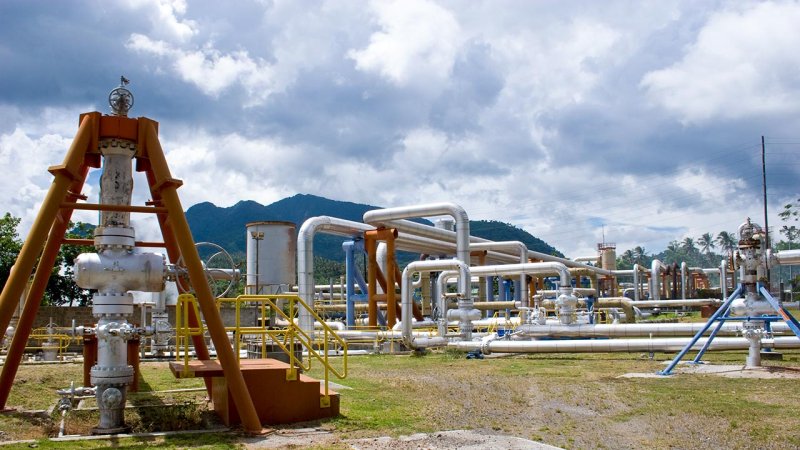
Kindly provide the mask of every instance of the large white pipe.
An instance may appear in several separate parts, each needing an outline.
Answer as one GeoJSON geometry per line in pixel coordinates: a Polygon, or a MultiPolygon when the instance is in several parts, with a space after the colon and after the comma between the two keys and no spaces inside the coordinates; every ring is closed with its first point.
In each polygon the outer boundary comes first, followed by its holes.
{"type": "Polygon", "coordinates": [[[651,290],[650,294],[651,299],[658,300],[660,299],[660,273],[666,270],[666,266],[658,259],[654,259],[651,264],[651,290]]]}
{"type": "MultiPolygon", "coordinates": [[[[690,342],[692,338],[659,338],[655,339],[600,339],[530,341],[492,340],[487,342],[473,341],[450,342],[447,347],[467,351],[473,351],[480,350],[485,353],[568,353],[643,352],[673,352],[682,350],[690,342]]],[[[715,338],[710,345],[709,350],[741,350],[749,348],[750,342],[744,338],[715,338]]],[[[793,337],[780,337],[762,340],[763,346],[778,349],[800,348],[800,339],[793,337]]],[[[693,345],[692,350],[700,350],[708,338],[701,338],[693,345]]]]}
{"type": "Polygon", "coordinates": [[[713,298],[707,298],[709,299],[663,300],[648,300],[636,301],[632,303],[633,306],[641,308],[660,308],[681,307],[685,306],[694,307],[700,306],[715,305],[717,306],[722,304],[722,300],[713,298]]]}
{"type": "MultiPolygon", "coordinates": [[[[693,336],[704,327],[705,323],[699,322],[697,323],[631,324],[581,324],[565,326],[561,325],[541,325],[523,324],[516,328],[514,336],[533,337],[625,337],[670,336],[693,336]]],[[[742,324],[728,322],[723,325],[718,333],[738,335],[742,330],[742,324]]],[[[772,325],[772,332],[777,333],[783,333],[791,331],[785,323],[777,322],[772,325]]]]}
{"type": "MultiPolygon", "coordinates": [[[[490,250],[509,250],[518,252],[519,256],[519,263],[524,264],[528,262],[528,250],[526,245],[520,241],[499,241],[495,242],[470,243],[469,247],[471,251],[490,250]]],[[[517,293],[517,300],[527,303],[528,293],[527,279],[525,273],[520,273],[519,286],[519,290],[517,293]]]]}
{"type": "Polygon", "coordinates": [[[720,286],[721,294],[722,298],[728,298],[727,273],[727,258],[723,258],[723,259],[720,263],[720,267],[719,271],[720,273],[720,286]]]}
{"type": "Polygon", "coordinates": [[[775,256],[778,265],[800,265],[800,250],[796,249],[794,250],[783,250],[776,253],[775,256]]]}
{"type": "MultiPolygon", "coordinates": [[[[304,302],[313,308],[314,298],[313,241],[314,237],[318,232],[352,238],[360,236],[366,231],[375,230],[374,226],[362,223],[326,216],[318,216],[307,219],[299,229],[297,242],[298,274],[298,294],[304,302]]],[[[416,236],[406,236],[397,238],[397,249],[411,251],[432,252],[450,248],[432,240],[422,239],[416,236]]],[[[300,312],[300,327],[307,332],[311,332],[312,318],[309,312],[300,312]]]]}
{"type": "MultiPolygon", "coordinates": [[[[428,225],[421,224],[407,220],[393,220],[390,226],[397,229],[402,233],[407,233],[439,240],[445,242],[456,242],[456,233],[448,230],[436,228],[428,225]]],[[[593,266],[576,262],[572,260],[551,255],[528,249],[528,257],[531,258],[549,262],[559,262],[569,267],[582,269],[602,275],[614,276],[616,271],[608,270],[593,266]]],[[[470,242],[480,243],[483,242],[492,242],[491,240],[473,236],[469,236],[470,242]]],[[[500,252],[509,255],[513,255],[513,251],[501,250],[500,252]]]]}
{"type": "MultiPolygon", "coordinates": [[[[309,218],[305,221],[298,232],[297,247],[298,269],[298,296],[313,309],[314,301],[313,238],[319,232],[348,237],[354,237],[362,234],[366,231],[373,230],[373,226],[365,224],[327,216],[318,216],[309,218]]],[[[299,322],[301,329],[310,334],[313,333],[313,318],[309,311],[300,311],[299,322]]]]}
{"type": "Polygon", "coordinates": [[[471,320],[479,317],[473,317],[475,313],[480,314],[477,310],[473,310],[469,291],[470,287],[469,282],[470,278],[469,267],[464,261],[456,260],[443,260],[415,261],[408,264],[402,273],[401,290],[401,312],[402,334],[404,342],[408,347],[416,349],[432,346],[441,346],[447,343],[446,337],[442,336],[437,338],[417,339],[412,335],[412,318],[413,300],[411,282],[411,278],[414,273],[421,273],[425,272],[457,270],[462,278],[466,279],[466,283],[458,282],[460,299],[459,304],[460,308],[465,310],[459,318],[460,330],[465,339],[470,339],[471,330],[471,320]]]}
{"type": "Polygon", "coordinates": [[[686,292],[687,272],[688,266],[686,262],[684,261],[685,262],[681,262],[681,299],[686,299],[686,292]]]}
{"type": "MultiPolygon", "coordinates": [[[[456,256],[468,266],[470,262],[470,251],[469,247],[470,231],[469,219],[467,213],[461,206],[451,203],[436,203],[431,204],[404,206],[367,211],[363,216],[364,222],[375,225],[385,225],[391,227],[394,220],[446,215],[452,216],[456,223],[456,256]]],[[[469,275],[461,281],[462,285],[460,291],[465,291],[468,298],[471,294],[467,288],[469,284],[469,275]]]]}

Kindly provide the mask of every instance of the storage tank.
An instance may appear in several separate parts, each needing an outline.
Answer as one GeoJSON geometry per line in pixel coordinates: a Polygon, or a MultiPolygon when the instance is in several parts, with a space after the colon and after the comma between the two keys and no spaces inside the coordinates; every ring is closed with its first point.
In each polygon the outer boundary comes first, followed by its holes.
{"type": "Polygon", "coordinates": [[[600,254],[601,266],[603,269],[610,270],[616,270],[616,244],[610,243],[599,243],[598,246],[598,250],[600,254]]]}
{"type": "Polygon", "coordinates": [[[296,271],[296,227],[294,223],[282,221],[260,221],[246,224],[246,239],[247,245],[246,268],[247,272],[245,290],[245,294],[273,294],[287,292],[290,285],[295,283],[296,271]]]}

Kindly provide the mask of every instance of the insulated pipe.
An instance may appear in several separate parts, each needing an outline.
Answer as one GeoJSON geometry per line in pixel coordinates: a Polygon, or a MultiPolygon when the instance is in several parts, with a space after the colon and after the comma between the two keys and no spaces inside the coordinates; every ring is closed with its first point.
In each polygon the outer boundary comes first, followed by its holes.
{"type": "MultiPolygon", "coordinates": [[[[497,242],[471,243],[470,242],[469,247],[471,251],[480,250],[516,250],[519,254],[519,263],[524,264],[528,262],[528,250],[526,245],[520,241],[499,241],[497,242]]],[[[519,289],[516,296],[518,301],[524,301],[527,303],[528,294],[526,274],[522,273],[521,272],[519,282],[519,289]]]]}
{"type": "MultiPolygon", "coordinates": [[[[314,305],[314,286],[313,253],[313,239],[317,232],[349,237],[360,236],[364,231],[374,230],[372,226],[352,221],[326,216],[316,216],[308,219],[303,223],[298,232],[297,246],[298,270],[298,296],[313,309],[314,305]]],[[[313,331],[313,318],[309,312],[302,310],[299,317],[300,328],[311,335],[313,331]]]]}
{"type": "Polygon", "coordinates": [[[728,298],[727,275],[727,258],[724,258],[720,263],[719,274],[720,272],[720,286],[721,294],[722,298],[728,298]]]}
{"type": "Polygon", "coordinates": [[[581,256],[573,258],[572,260],[576,262],[593,262],[598,263],[600,259],[599,255],[595,256],[581,256]]]}
{"type": "MultiPolygon", "coordinates": [[[[559,285],[560,294],[557,301],[563,308],[565,315],[565,320],[570,321],[570,317],[574,314],[574,307],[577,302],[577,300],[572,293],[571,280],[569,269],[563,264],[556,262],[541,262],[537,263],[513,264],[504,265],[484,266],[478,266],[470,268],[471,274],[479,277],[494,276],[524,275],[541,274],[558,273],[560,278],[559,285]]],[[[446,282],[440,274],[439,286],[446,282]]]]}
{"type": "MultiPolygon", "coordinates": [[[[399,232],[413,234],[439,240],[446,242],[456,242],[456,233],[454,232],[406,220],[395,220],[391,222],[391,227],[398,229],[399,232]]],[[[559,262],[569,267],[583,269],[593,273],[610,276],[614,276],[617,271],[608,270],[593,266],[576,262],[572,260],[543,253],[532,250],[528,250],[528,257],[548,262],[559,262]]],[[[470,236],[470,242],[492,242],[491,240],[470,236]]],[[[508,255],[514,255],[506,251],[500,251],[508,255]]],[[[493,254],[490,252],[489,257],[493,254]]]]}
{"type": "MultiPolygon", "coordinates": [[[[470,251],[469,247],[470,237],[470,228],[468,214],[461,206],[451,203],[436,203],[432,204],[405,206],[367,211],[363,216],[363,222],[371,224],[385,224],[393,228],[393,220],[445,215],[452,216],[456,223],[456,257],[468,266],[470,262],[470,251]]],[[[461,279],[462,285],[459,290],[465,293],[466,298],[470,297],[469,283],[470,277],[466,276],[461,279]]]]}
{"type": "Polygon", "coordinates": [[[409,263],[403,271],[401,279],[401,305],[402,336],[405,344],[409,347],[415,349],[424,348],[430,346],[439,346],[444,345],[448,342],[444,336],[427,339],[416,339],[412,334],[412,319],[413,301],[411,283],[411,278],[414,273],[454,270],[458,270],[461,277],[468,281],[465,283],[461,282],[458,284],[461,297],[460,305],[465,311],[461,314],[460,327],[464,338],[469,339],[471,331],[471,298],[469,298],[469,285],[470,275],[469,268],[465,262],[458,260],[433,260],[429,261],[416,261],[409,263]],[[469,330],[465,330],[465,326],[469,326],[469,330]]]}
{"type": "Polygon", "coordinates": [[[651,290],[650,295],[651,299],[658,300],[660,299],[660,273],[667,269],[662,262],[658,259],[654,259],[651,264],[651,290]]]}
{"type": "Polygon", "coordinates": [[[685,262],[681,262],[681,297],[682,299],[686,299],[686,292],[687,270],[687,263],[684,261],[685,262]]]}
{"type": "Polygon", "coordinates": [[[783,250],[776,253],[775,256],[778,265],[800,265],[800,250],[783,250]]]}
{"type": "MultiPolygon", "coordinates": [[[[565,326],[561,325],[542,325],[524,324],[517,327],[513,336],[518,336],[526,338],[553,337],[579,337],[584,338],[607,337],[636,337],[659,336],[663,337],[688,336],[693,336],[704,327],[705,323],[699,322],[697,323],[672,323],[650,324],[582,324],[565,326]]],[[[742,329],[742,324],[728,322],[721,327],[720,333],[732,335],[738,335],[742,329]]],[[[792,332],[784,322],[775,322],[772,326],[773,333],[781,333],[792,332]]]]}
{"type": "MultiPolygon", "coordinates": [[[[672,352],[681,350],[690,343],[691,338],[658,338],[656,339],[621,339],[599,340],[595,339],[579,340],[522,341],[504,340],[493,340],[486,342],[470,341],[450,342],[447,347],[465,351],[481,351],[487,355],[493,352],[502,353],[586,353],[627,352],[672,352]]],[[[750,342],[744,338],[715,338],[710,345],[710,350],[741,350],[749,348],[750,342]]],[[[800,341],[796,336],[790,337],[780,337],[762,340],[764,346],[779,349],[800,348],[800,341]]],[[[693,345],[692,350],[700,350],[708,338],[701,338],[693,345]]]]}
{"type": "Polygon", "coordinates": [[[634,300],[639,302],[640,298],[640,294],[639,273],[640,269],[641,271],[641,266],[637,263],[633,265],[633,271],[634,293],[634,300]]]}

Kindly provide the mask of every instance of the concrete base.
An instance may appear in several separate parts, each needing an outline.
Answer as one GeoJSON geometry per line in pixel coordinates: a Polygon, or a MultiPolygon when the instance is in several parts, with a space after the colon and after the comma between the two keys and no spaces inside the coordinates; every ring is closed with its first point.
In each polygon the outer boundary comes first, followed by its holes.
{"type": "Polygon", "coordinates": [[[779,352],[773,351],[763,351],[763,349],[760,353],[762,361],[763,360],[783,360],[783,354],[779,352]]]}

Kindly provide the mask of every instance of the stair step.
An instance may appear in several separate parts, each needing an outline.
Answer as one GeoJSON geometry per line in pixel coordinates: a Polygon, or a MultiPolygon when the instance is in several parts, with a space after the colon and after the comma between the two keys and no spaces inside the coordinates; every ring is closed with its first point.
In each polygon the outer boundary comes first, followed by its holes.
{"type": "MultiPolygon", "coordinates": [[[[323,406],[324,386],[320,381],[303,374],[294,380],[286,380],[286,374],[291,365],[284,362],[272,359],[248,359],[240,361],[241,371],[262,424],[275,424],[314,420],[339,415],[339,393],[329,389],[329,406],[323,406]]],[[[228,426],[240,422],[238,412],[230,394],[221,366],[217,360],[197,360],[189,362],[186,367],[183,362],[170,362],[170,369],[176,377],[211,377],[213,386],[212,395],[215,410],[228,426]]]]}

